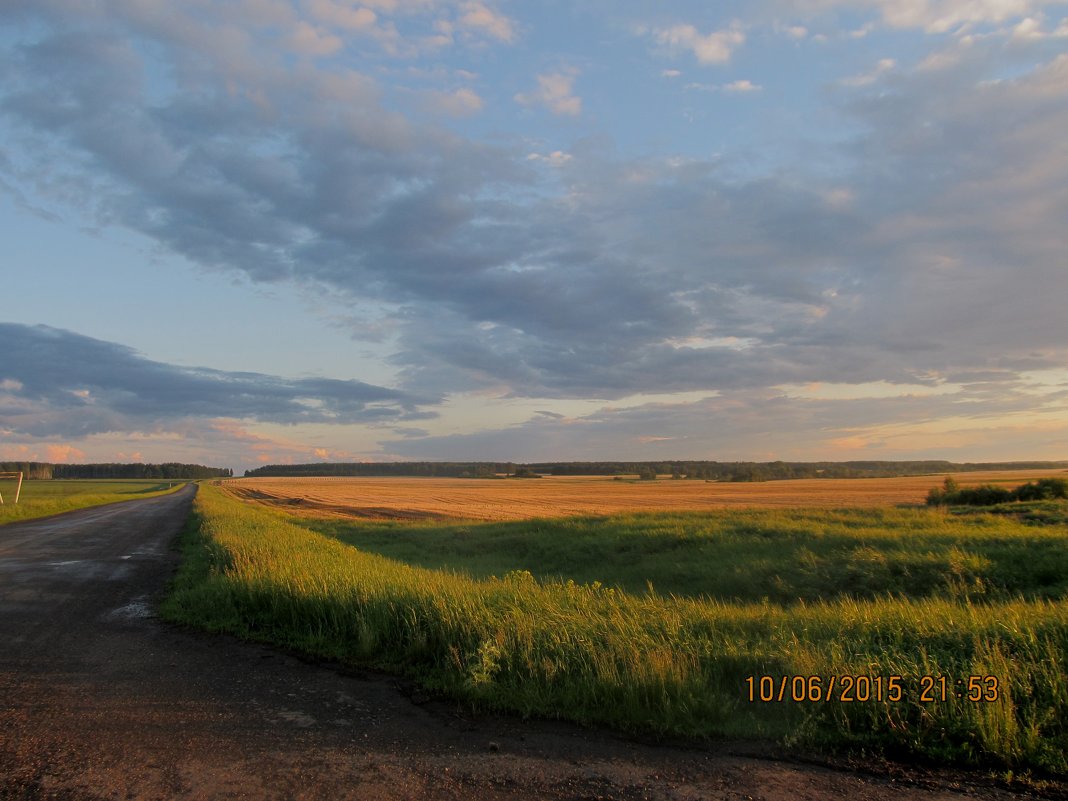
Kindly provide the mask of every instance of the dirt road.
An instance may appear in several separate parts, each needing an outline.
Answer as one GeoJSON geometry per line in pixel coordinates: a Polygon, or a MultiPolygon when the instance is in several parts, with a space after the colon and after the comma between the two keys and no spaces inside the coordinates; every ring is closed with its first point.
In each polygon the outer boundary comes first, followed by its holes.
{"type": "Polygon", "coordinates": [[[93,799],[593,799],[897,799],[1020,798],[979,779],[912,769],[866,773],[780,760],[758,747],[734,744],[692,749],[646,745],[568,725],[503,718],[469,718],[446,703],[429,702],[385,676],[347,674],[272,650],[222,637],[188,632],[157,622],[152,611],[177,560],[169,546],[184,521],[194,492],[191,487],[176,494],[0,527],[0,799],[93,799]]]}

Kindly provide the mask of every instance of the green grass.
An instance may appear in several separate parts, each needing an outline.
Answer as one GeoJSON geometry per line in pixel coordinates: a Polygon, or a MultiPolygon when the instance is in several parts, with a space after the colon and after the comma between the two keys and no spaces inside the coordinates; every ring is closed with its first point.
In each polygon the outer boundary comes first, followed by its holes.
{"type": "Polygon", "coordinates": [[[36,480],[23,482],[19,504],[14,503],[16,482],[8,480],[0,481],[0,492],[4,499],[4,504],[0,506],[0,524],[48,516],[78,509],[167,493],[188,482],[177,480],[140,479],[134,480],[72,480],[36,480]]]}
{"type": "Polygon", "coordinates": [[[1030,515],[1026,521],[1005,515],[956,515],[929,509],[773,510],[726,510],[712,514],[697,512],[637,514],[478,524],[413,524],[314,519],[299,520],[301,525],[354,546],[419,567],[460,571],[479,579],[526,569],[540,580],[573,580],[580,583],[598,582],[632,593],[643,593],[650,583],[659,594],[734,601],[812,602],[840,597],[875,598],[890,595],[990,598],[1060,598],[1068,596],[1068,543],[1061,528],[1033,524],[1066,509],[1064,503],[1016,504],[1018,516],[1030,515]]]}
{"type": "Polygon", "coordinates": [[[352,526],[295,520],[203,487],[183,542],[186,558],[162,612],[169,619],[284,645],[332,659],[402,672],[433,690],[481,708],[565,718],[651,734],[769,737],[788,743],[831,748],[847,747],[1011,771],[1068,775],[1068,607],[1060,581],[1039,582],[1035,562],[1062,568],[1057,551],[1068,544],[1064,529],[983,514],[940,516],[927,510],[752,512],[670,515],[465,526],[352,526]],[[745,695],[747,676],[903,676],[900,701],[750,703],[745,695]],[[999,677],[998,700],[976,703],[955,697],[956,681],[974,675],[999,677]],[[921,675],[948,676],[949,697],[926,704],[917,696],[921,675]],[[418,565],[370,552],[371,546],[388,551],[418,565]],[[657,591],[642,590],[641,575],[652,579],[657,591]],[[502,571],[517,563],[539,573],[502,571]]]}

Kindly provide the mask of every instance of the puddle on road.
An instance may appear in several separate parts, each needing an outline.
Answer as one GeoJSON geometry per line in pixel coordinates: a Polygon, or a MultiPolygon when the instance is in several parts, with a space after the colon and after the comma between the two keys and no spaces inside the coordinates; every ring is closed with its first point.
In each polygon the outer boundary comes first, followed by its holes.
{"type": "Polygon", "coordinates": [[[140,596],[123,606],[115,609],[105,615],[105,619],[141,620],[150,619],[155,617],[154,613],[145,596],[140,596]]]}

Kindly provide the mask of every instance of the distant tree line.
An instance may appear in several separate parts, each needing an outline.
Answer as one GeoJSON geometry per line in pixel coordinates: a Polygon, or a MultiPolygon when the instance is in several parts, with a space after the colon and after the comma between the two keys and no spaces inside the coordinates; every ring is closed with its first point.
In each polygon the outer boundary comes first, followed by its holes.
{"type": "Polygon", "coordinates": [[[530,463],[498,462],[444,462],[320,463],[289,465],[268,465],[245,471],[245,476],[367,476],[486,477],[543,474],[559,476],[576,475],[638,476],[644,480],[661,476],[683,479],[746,482],[804,478],[871,478],[991,470],[1030,469],[1068,469],[1068,461],[1051,462],[954,463],[946,461],[748,462],[690,461],[592,461],[588,462],[552,462],[530,463]]]}
{"type": "Polygon", "coordinates": [[[279,477],[353,476],[387,477],[394,476],[450,477],[470,478],[475,477],[495,477],[499,474],[514,474],[519,465],[511,462],[414,462],[348,463],[322,463],[283,465],[268,465],[245,471],[244,476],[279,477]]]}
{"type": "Polygon", "coordinates": [[[135,463],[59,464],[35,462],[0,462],[0,472],[11,472],[22,471],[26,479],[199,479],[233,477],[233,469],[211,467],[195,464],[183,464],[175,463],[153,464],[135,463]]]}

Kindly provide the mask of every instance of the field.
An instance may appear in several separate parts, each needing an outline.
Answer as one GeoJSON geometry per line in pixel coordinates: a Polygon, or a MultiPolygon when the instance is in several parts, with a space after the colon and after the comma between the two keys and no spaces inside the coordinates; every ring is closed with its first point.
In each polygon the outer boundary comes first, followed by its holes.
{"type": "Polygon", "coordinates": [[[70,479],[66,480],[35,480],[23,482],[19,504],[14,504],[16,482],[12,480],[0,480],[0,490],[5,502],[0,507],[0,524],[47,516],[77,509],[165,493],[187,482],[177,480],[139,479],[87,480],[70,479]]]}
{"type": "MultiPolygon", "coordinates": [[[[615,514],[638,511],[673,511],[747,507],[793,507],[820,508],[888,506],[898,504],[922,504],[928,490],[941,484],[944,475],[873,479],[809,479],[747,483],[726,483],[684,480],[639,481],[635,479],[617,481],[609,477],[548,477],[537,479],[371,478],[252,478],[224,482],[227,489],[239,497],[310,514],[378,519],[450,518],[472,520],[519,520],[540,517],[615,514]]],[[[992,483],[1011,487],[1029,480],[1049,476],[1049,471],[962,472],[954,475],[961,487],[992,483]]]]}
{"type": "MultiPolygon", "coordinates": [[[[736,508],[603,514],[604,490],[645,492],[648,484],[588,480],[480,481],[495,505],[475,509],[499,517],[506,493],[544,504],[551,493],[597,492],[583,502],[603,512],[594,516],[488,521],[453,519],[475,496],[463,480],[271,481],[327,500],[337,488],[355,515],[294,504],[251,502],[233,491],[265,486],[260,481],[202,487],[184,545],[186,559],[163,611],[169,619],[293,647],[325,658],[404,673],[439,695],[479,708],[570,719],[658,735],[762,737],[808,748],[844,749],[977,766],[1007,774],[1068,776],[1068,504],[1054,501],[1016,504],[997,510],[898,508],[875,504],[876,484],[854,496],[868,499],[866,508],[801,508],[795,485],[794,506],[783,506],[791,488],[662,481],[652,487],[668,492],[735,491],[736,508]],[[379,519],[405,494],[424,518],[430,509],[450,509],[447,519],[379,519]],[[753,508],[760,490],[776,497],[770,507],[753,508]],[[391,485],[392,496],[370,495],[368,487],[391,485]]],[[[908,490],[914,503],[941,479],[928,477],[908,490]]],[[[1012,484],[1037,476],[1000,475],[1012,484]]],[[[974,474],[961,483],[991,481],[974,474]]]]}

